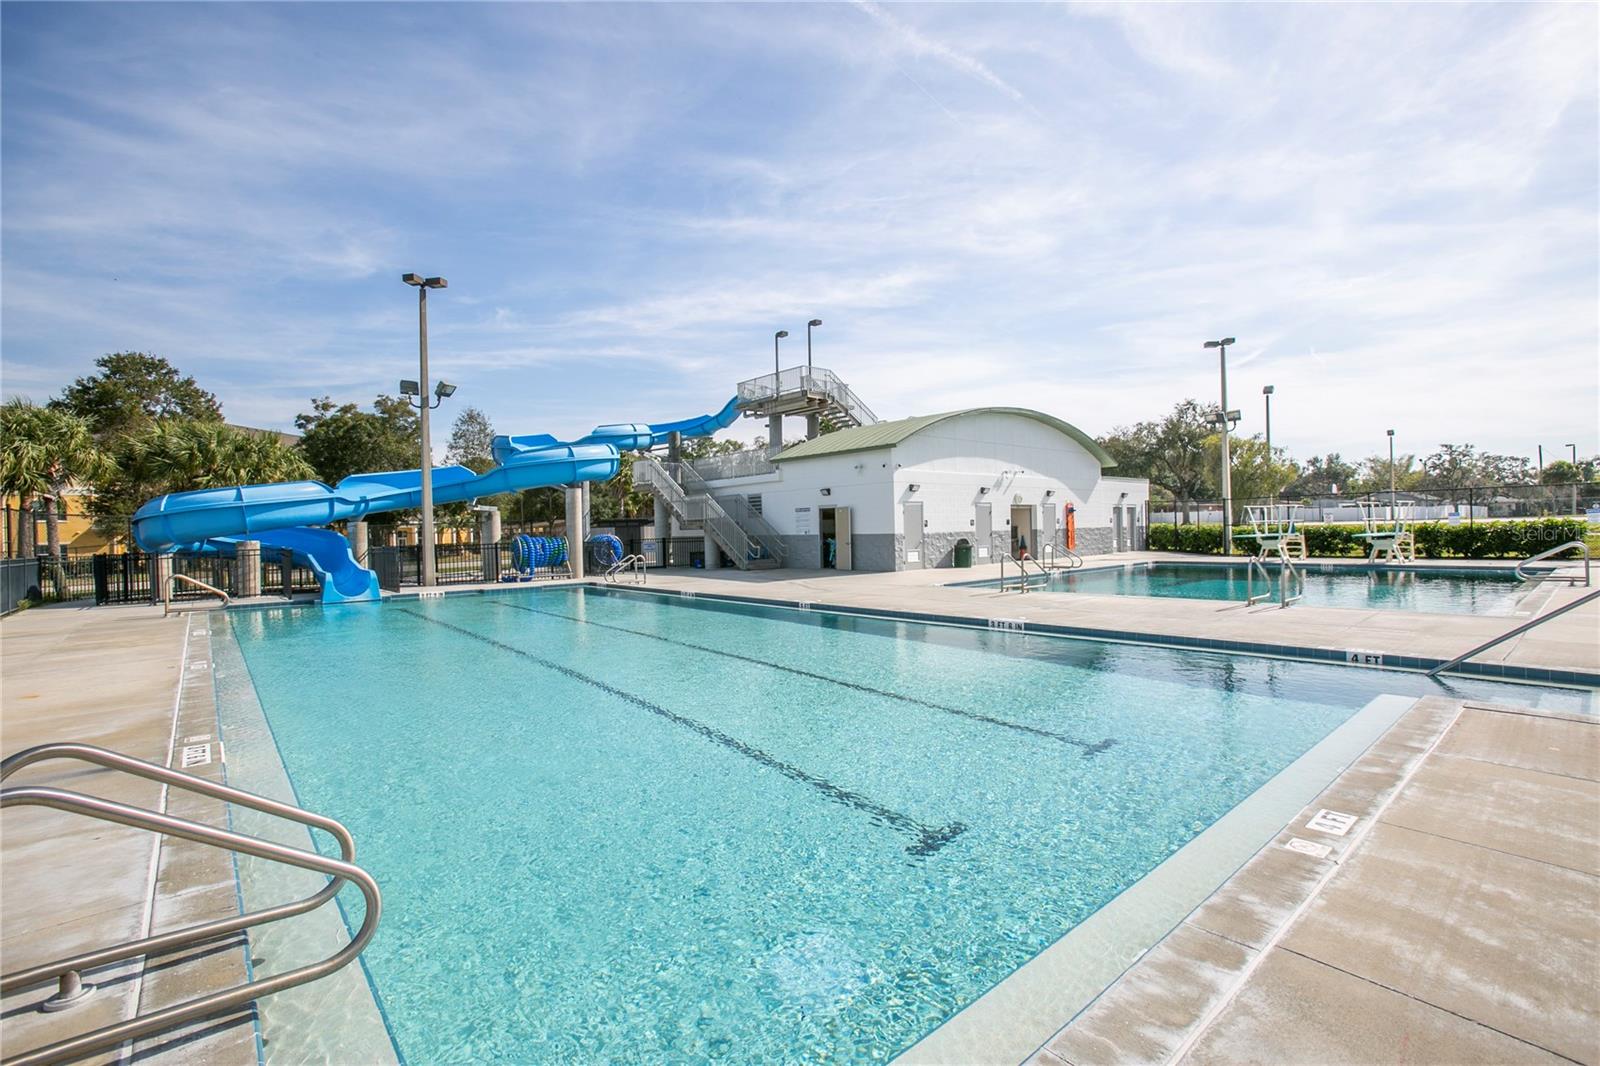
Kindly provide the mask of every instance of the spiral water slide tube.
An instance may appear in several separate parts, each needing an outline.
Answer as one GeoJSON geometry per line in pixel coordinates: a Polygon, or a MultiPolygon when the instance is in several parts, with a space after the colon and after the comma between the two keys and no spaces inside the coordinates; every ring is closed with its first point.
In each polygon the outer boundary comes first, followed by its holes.
{"type": "MultiPolygon", "coordinates": [[[[296,564],[310,568],[321,582],[323,603],[379,600],[378,576],[355,559],[344,536],[322,526],[421,505],[421,470],[355,474],[331,486],[317,480],[196,490],[157,497],[140,507],[132,521],[133,536],[142,549],[152,552],[192,551],[231,554],[240,540],[260,541],[264,550],[289,549],[296,564]]],[[[434,504],[459,502],[502,493],[609,479],[617,473],[621,453],[660,447],[675,433],[688,437],[710,436],[738,418],[736,400],[730,400],[719,413],[670,423],[603,425],[577,441],[562,442],[549,435],[499,436],[493,442],[494,467],[481,475],[464,466],[440,466],[431,470],[434,504]]]]}

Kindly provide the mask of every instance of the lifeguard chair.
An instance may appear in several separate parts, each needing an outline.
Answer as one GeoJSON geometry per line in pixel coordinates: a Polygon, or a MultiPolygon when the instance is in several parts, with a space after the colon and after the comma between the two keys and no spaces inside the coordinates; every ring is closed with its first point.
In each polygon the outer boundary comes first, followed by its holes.
{"type": "Polygon", "coordinates": [[[1366,531],[1354,535],[1368,542],[1370,547],[1367,561],[1376,562],[1381,553],[1387,563],[1412,563],[1416,562],[1414,535],[1410,528],[1412,505],[1398,505],[1392,501],[1387,504],[1380,500],[1367,499],[1360,502],[1366,531]],[[1384,514],[1380,518],[1380,507],[1384,514]]]}

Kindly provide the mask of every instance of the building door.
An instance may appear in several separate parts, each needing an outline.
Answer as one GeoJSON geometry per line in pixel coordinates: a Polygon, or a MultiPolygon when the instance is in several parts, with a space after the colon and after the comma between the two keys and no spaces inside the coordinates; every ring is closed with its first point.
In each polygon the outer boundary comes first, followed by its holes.
{"type": "Polygon", "coordinates": [[[907,502],[903,507],[904,539],[904,563],[907,569],[923,568],[922,555],[923,531],[924,527],[923,506],[922,502],[907,502]]]}
{"type": "Polygon", "coordinates": [[[836,538],[835,567],[841,571],[848,571],[853,568],[852,551],[851,508],[838,506],[835,510],[835,534],[836,538]]]}
{"type": "Polygon", "coordinates": [[[1118,552],[1125,551],[1124,510],[1121,506],[1112,506],[1113,526],[1113,551],[1118,552]]]}
{"type": "Polygon", "coordinates": [[[1056,523],[1056,506],[1048,501],[1040,506],[1039,542],[1034,551],[1035,557],[1044,558],[1046,546],[1058,549],[1056,523]]]}
{"type": "Polygon", "coordinates": [[[1037,558],[1037,536],[1033,526],[1033,517],[1034,509],[1030,506],[1013,506],[1011,510],[1010,535],[1011,555],[1020,559],[1024,550],[1037,558]]]}
{"type": "Polygon", "coordinates": [[[1129,549],[1135,551],[1144,550],[1146,543],[1144,525],[1140,507],[1130,505],[1127,509],[1127,524],[1129,531],[1129,549]]]}
{"type": "Polygon", "coordinates": [[[992,542],[992,506],[988,501],[975,504],[975,558],[985,560],[990,559],[992,542]]]}

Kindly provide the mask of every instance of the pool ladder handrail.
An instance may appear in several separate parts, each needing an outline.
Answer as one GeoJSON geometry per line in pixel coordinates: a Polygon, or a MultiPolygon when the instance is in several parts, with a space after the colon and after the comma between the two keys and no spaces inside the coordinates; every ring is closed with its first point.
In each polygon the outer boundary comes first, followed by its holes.
{"type": "Polygon", "coordinates": [[[1447,662],[1442,663],[1426,671],[1426,676],[1434,677],[1453,669],[1466,660],[1524,633],[1552,619],[1600,598],[1600,589],[1596,589],[1496,637],[1475,647],[1447,662]]]}
{"type": "Polygon", "coordinates": [[[1050,577],[1049,572],[1036,560],[1030,559],[1019,559],[1008,552],[1002,552],[999,557],[1000,573],[1000,591],[1006,591],[1005,563],[1009,560],[1018,567],[1019,575],[1018,591],[1025,593],[1028,589],[1028,576],[1024,562],[1033,562],[1040,576],[1044,579],[1044,584],[1048,585],[1050,577]]]}
{"type": "Polygon", "coordinates": [[[1536,574],[1531,574],[1523,569],[1527,565],[1544,560],[1571,549],[1580,549],[1583,557],[1583,583],[1585,587],[1591,586],[1590,562],[1590,550],[1583,540],[1572,540],[1541,552],[1520,561],[1515,568],[1516,576],[1526,582],[1541,580],[1564,580],[1576,585],[1576,577],[1572,575],[1560,575],[1553,571],[1536,574]]]}
{"type": "MultiPolygon", "coordinates": [[[[1281,609],[1299,601],[1304,595],[1305,582],[1303,574],[1295,567],[1289,557],[1280,551],[1279,556],[1280,571],[1277,581],[1277,597],[1281,609]],[[1299,591],[1291,595],[1289,591],[1295,578],[1299,578],[1299,591]]],[[[1247,569],[1247,607],[1273,597],[1273,578],[1264,566],[1265,554],[1248,556],[1247,569]],[[1267,586],[1266,591],[1258,595],[1253,592],[1254,576],[1258,571],[1267,586]]]]}
{"type": "Polygon", "coordinates": [[[217,596],[221,598],[222,602],[221,606],[225,609],[231,605],[231,596],[221,589],[188,575],[179,573],[171,573],[165,578],[163,599],[163,617],[170,615],[172,600],[172,587],[174,582],[181,581],[217,596]]]}
{"type": "Polygon", "coordinates": [[[329,884],[304,899],[101,948],[0,976],[0,993],[8,993],[58,979],[57,1010],[93,990],[81,982],[82,971],[139,956],[170,952],[311,911],[334,898],[347,881],[356,884],[367,902],[362,924],[345,948],[318,962],[136,1016],[4,1059],[0,1066],[32,1066],[65,1061],[240,1007],[261,997],[327,976],[354,961],[374,935],[381,916],[381,895],[373,877],[354,863],[356,845],[346,827],[332,818],[90,744],[53,743],[32,747],[0,761],[0,782],[23,767],[51,759],[74,759],[253,809],[328,832],[339,842],[340,859],[141,808],[54,787],[26,785],[0,789],[0,809],[13,806],[42,806],[175,837],[330,875],[329,884]]]}
{"type": "Polygon", "coordinates": [[[621,575],[627,572],[632,572],[635,576],[635,583],[642,584],[647,583],[647,574],[648,564],[646,558],[641,554],[629,554],[607,568],[602,575],[603,579],[610,583],[616,584],[621,575]]]}
{"type": "Polygon", "coordinates": [[[1042,558],[1039,562],[1041,568],[1053,570],[1060,569],[1070,570],[1084,567],[1084,560],[1077,552],[1070,548],[1058,548],[1053,544],[1046,544],[1041,551],[1042,558]],[[1067,561],[1063,563],[1059,562],[1057,556],[1063,553],[1067,556],[1067,561]]]}

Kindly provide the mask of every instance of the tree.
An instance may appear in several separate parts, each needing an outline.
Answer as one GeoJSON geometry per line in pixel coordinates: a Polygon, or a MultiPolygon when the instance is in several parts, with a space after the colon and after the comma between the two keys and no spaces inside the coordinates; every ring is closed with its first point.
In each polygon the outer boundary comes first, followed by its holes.
{"type": "Polygon", "coordinates": [[[103,440],[135,432],[159,420],[175,418],[214,422],[222,420],[221,406],[215,396],[200,387],[192,376],[185,376],[164,358],[140,352],[110,353],[96,360],[97,373],[77,378],[49,407],[76,415],[88,421],[94,433],[103,440]]]}
{"type": "Polygon", "coordinates": [[[417,468],[420,462],[420,423],[416,412],[405,399],[381,395],[374,402],[372,412],[363,411],[353,402],[337,405],[326,396],[312,401],[312,412],[297,414],[295,424],[303,432],[298,448],[319,479],[333,485],[351,474],[417,468]]]}
{"type": "Polygon", "coordinates": [[[1343,460],[1339,453],[1329,453],[1324,457],[1313,456],[1300,467],[1298,477],[1288,485],[1288,492],[1298,496],[1313,496],[1335,494],[1342,491],[1349,492],[1360,476],[1355,466],[1343,460]]]}
{"type": "MultiPolygon", "coordinates": [[[[1295,469],[1290,464],[1275,461],[1269,456],[1264,439],[1259,436],[1245,437],[1230,437],[1230,474],[1233,511],[1232,522],[1240,521],[1251,503],[1260,504],[1277,498],[1280,489],[1295,477],[1295,469]]],[[[1207,463],[1221,469],[1221,434],[1214,434],[1206,439],[1205,447],[1207,463]]]]}
{"type": "Polygon", "coordinates": [[[1423,462],[1427,487],[1446,490],[1454,503],[1456,495],[1479,479],[1480,461],[1475,446],[1468,444],[1441,444],[1440,450],[1429,455],[1423,462]]]}
{"type": "Polygon", "coordinates": [[[87,483],[104,474],[110,467],[109,459],[96,440],[89,421],[66,410],[38,407],[25,398],[17,397],[0,406],[0,437],[5,443],[0,455],[0,491],[18,496],[27,535],[16,548],[32,550],[32,522],[27,518],[35,501],[44,503],[48,549],[57,581],[61,580],[59,559],[61,555],[59,502],[69,485],[87,483]]]}
{"type": "Polygon", "coordinates": [[[1479,457],[1477,472],[1479,483],[1493,485],[1530,484],[1536,479],[1533,465],[1527,457],[1491,454],[1484,454],[1479,457]]]}
{"type": "MultiPolygon", "coordinates": [[[[1352,492],[1365,493],[1387,491],[1390,486],[1390,461],[1387,455],[1370,457],[1363,461],[1360,476],[1350,483],[1352,492]]],[[[1415,454],[1396,455],[1393,465],[1395,489],[1410,490],[1420,487],[1426,475],[1417,465],[1415,454]]]]}
{"type": "Polygon", "coordinates": [[[447,448],[446,461],[453,464],[464,465],[481,474],[494,466],[492,446],[495,435],[494,429],[487,416],[478,408],[469,405],[459,413],[454,423],[447,448]]]}
{"type": "Polygon", "coordinates": [[[1187,516],[1188,503],[1203,496],[1213,489],[1212,471],[1220,468],[1220,459],[1215,464],[1207,459],[1206,442],[1215,432],[1211,425],[1218,408],[1189,399],[1176,404],[1171,412],[1161,420],[1143,422],[1130,427],[1119,427],[1099,442],[1116,461],[1118,476],[1147,477],[1153,485],[1170,493],[1177,508],[1187,516]]]}
{"type": "Polygon", "coordinates": [[[1543,471],[1541,481],[1545,484],[1559,485],[1570,484],[1580,484],[1588,480],[1584,469],[1567,460],[1555,460],[1546,466],[1543,471]]]}
{"type": "Polygon", "coordinates": [[[110,467],[98,481],[91,507],[98,528],[110,536],[125,533],[130,516],[144,503],[163,494],[197,489],[300,480],[312,477],[315,472],[295,448],[282,443],[276,434],[237,428],[217,422],[167,420],[116,441],[110,467]]]}

